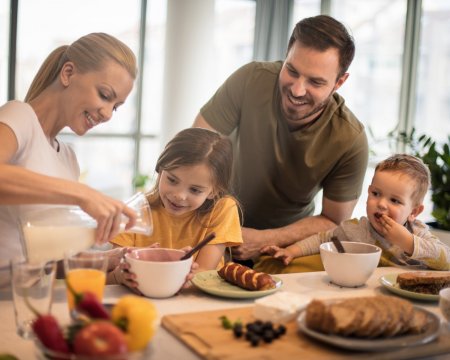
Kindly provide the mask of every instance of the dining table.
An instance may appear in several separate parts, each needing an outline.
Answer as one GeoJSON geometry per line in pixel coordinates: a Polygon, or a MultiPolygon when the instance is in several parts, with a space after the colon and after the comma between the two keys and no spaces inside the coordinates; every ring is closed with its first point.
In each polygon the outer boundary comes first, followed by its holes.
{"type": "MultiPolygon", "coordinates": [[[[211,295],[195,287],[191,286],[182,290],[175,296],[163,299],[149,299],[156,307],[158,314],[156,334],[149,344],[148,359],[175,359],[194,360],[203,359],[200,355],[187,346],[161,325],[163,317],[176,314],[183,314],[216,310],[235,309],[253,305],[256,298],[231,298],[211,295]]],[[[312,299],[323,299],[350,298],[380,294],[397,296],[386,289],[380,282],[381,277],[388,274],[395,274],[406,271],[404,269],[389,267],[378,267],[370,277],[364,286],[353,288],[349,288],[338,286],[332,283],[326,272],[293,273],[276,275],[282,282],[281,288],[277,291],[284,291],[301,294],[312,299]]],[[[13,301],[11,291],[3,288],[0,292],[0,354],[11,354],[22,360],[36,359],[36,349],[33,341],[21,338],[16,332],[13,301]]],[[[66,290],[63,282],[57,279],[53,292],[53,302],[51,313],[58,318],[61,323],[69,322],[69,316],[66,297],[66,290]]],[[[436,301],[421,301],[410,299],[415,306],[419,306],[437,315],[441,322],[440,329],[442,333],[449,334],[449,325],[443,317],[436,301]]],[[[104,299],[105,303],[114,304],[123,295],[130,294],[130,290],[120,285],[106,285],[104,299]]],[[[438,360],[450,359],[450,352],[422,358],[438,360]]],[[[267,359],[273,358],[267,355],[267,359]]],[[[275,356],[276,360],[282,360],[275,356]]]]}

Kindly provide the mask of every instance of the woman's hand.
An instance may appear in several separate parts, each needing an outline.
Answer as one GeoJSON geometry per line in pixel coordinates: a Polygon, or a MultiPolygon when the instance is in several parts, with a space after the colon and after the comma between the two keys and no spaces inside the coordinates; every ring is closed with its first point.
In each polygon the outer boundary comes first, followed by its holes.
{"type": "Polygon", "coordinates": [[[122,216],[125,215],[128,219],[125,229],[131,228],[136,222],[137,215],[135,211],[122,202],[105,195],[83,184],[83,191],[81,193],[81,198],[80,207],[87,213],[97,221],[96,242],[100,244],[106,243],[117,235],[120,229],[120,225],[122,221],[122,216]]]}

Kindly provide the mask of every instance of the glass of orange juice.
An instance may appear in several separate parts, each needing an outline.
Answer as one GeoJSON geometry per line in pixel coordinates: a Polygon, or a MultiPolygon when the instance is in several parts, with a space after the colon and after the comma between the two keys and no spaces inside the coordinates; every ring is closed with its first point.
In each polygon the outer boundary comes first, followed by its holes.
{"type": "MultiPolygon", "coordinates": [[[[100,252],[82,252],[77,254],[71,253],[65,253],[64,264],[66,280],[74,290],[75,292],[80,293],[87,291],[91,292],[96,295],[99,301],[102,301],[106,280],[106,274],[108,259],[104,253],[100,252]]],[[[72,292],[67,288],[67,299],[70,312],[74,307],[74,298],[72,292]]]]}

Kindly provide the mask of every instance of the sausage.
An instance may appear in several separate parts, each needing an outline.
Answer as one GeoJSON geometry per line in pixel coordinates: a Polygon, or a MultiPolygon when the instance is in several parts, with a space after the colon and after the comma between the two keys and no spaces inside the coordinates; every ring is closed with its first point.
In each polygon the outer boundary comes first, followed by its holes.
{"type": "Polygon", "coordinates": [[[261,272],[257,272],[250,268],[246,266],[231,262],[227,262],[218,272],[219,276],[226,281],[245,289],[254,291],[258,289],[258,291],[271,289],[276,287],[276,283],[271,276],[265,273],[261,272]]]}

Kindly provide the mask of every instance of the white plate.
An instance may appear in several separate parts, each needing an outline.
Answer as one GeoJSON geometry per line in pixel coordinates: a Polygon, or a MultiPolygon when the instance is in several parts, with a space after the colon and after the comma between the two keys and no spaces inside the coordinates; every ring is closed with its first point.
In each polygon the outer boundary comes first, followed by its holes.
{"type": "Polygon", "coordinates": [[[397,273],[394,274],[390,274],[382,276],[379,280],[382,285],[387,289],[392,292],[401,296],[417,300],[428,301],[439,301],[439,295],[427,294],[420,293],[406,290],[400,288],[397,282],[397,273]]]}
{"type": "Polygon", "coordinates": [[[276,287],[272,289],[260,291],[252,291],[244,289],[227,282],[218,275],[217,270],[210,270],[198,273],[197,273],[191,281],[197,287],[203,291],[210,294],[222,297],[233,298],[256,298],[268,295],[273,293],[282,287],[282,280],[272,275],[272,277],[276,283],[276,287]]]}
{"type": "Polygon", "coordinates": [[[328,344],[347,349],[362,351],[369,351],[373,352],[390,350],[400,348],[425,344],[432,341],[438,336],[440,327],[440,320],[438,316],[424,309],[418,307],[414,307],[415,311],[420,311],[425,313],[428,319],[428,328],[424,333],[412,335],[402,335],[391,338],[363,339],[352,337],[346,337],[335,335],[328,335],[308,328],[305,321],[306,311],[302,312],[297,320],[298,324],[299,330],[308,336],[328,344]]]}

